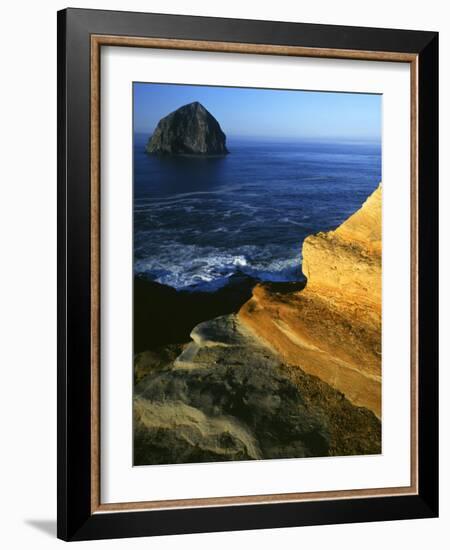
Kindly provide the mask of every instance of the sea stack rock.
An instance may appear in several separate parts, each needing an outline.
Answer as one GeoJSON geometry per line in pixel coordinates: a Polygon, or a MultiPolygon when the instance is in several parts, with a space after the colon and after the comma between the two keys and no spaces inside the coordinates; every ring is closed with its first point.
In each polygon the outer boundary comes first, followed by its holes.
{"type": "Polygon", "coordinates": [[[164,155],[184,155],[207,156],[225,155],[229,153],[226,147],[226,137],[217,120],[198,102],[194,102],[181,107],[160,120],[152,136],[147,143],[146,150],[149,154],[164,155]]]}
{"type": "Polygon", "coordinates": [[[286,363],[300,367],[304,372],[314,375],[344,394],[354,405],[367,408],[381,419],[381,204],[382,190],[380,185],[359,209],[334,231],[309,236],[304,240],[302,252],[303,260],[302,269],[308,280],[305,289],[298,292],[279,292],[262,283],[253,289],[253,297],[239,310],[239,318],[242,322],[280,354],[286,363]]]}

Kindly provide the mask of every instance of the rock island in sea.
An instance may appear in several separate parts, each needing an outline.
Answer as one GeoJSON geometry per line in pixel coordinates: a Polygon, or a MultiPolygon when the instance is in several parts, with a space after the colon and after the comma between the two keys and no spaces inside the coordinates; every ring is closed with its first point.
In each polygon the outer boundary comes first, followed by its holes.
{"type": "Polygon", "coordinates": [[[199,102],[193,102],[179,108],[159,121],[153,134],[147,143],[146,150],[149,154],[164,155],[172,155],[219,156],[228,154],[229,152],[226,146],[226,137],[218,122],[210,112],[199,102]]]}

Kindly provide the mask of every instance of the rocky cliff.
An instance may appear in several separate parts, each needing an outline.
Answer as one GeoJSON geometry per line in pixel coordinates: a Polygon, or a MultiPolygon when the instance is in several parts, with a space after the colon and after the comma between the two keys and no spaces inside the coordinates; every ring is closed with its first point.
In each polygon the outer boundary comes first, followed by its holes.
{"type": "Polygon", "coordinates": [[[380,453],[381,424],[370,411],[355,407],[340,393],[318,379],[305,373],[300,369],[283,364],[281,357],[265,344],[234,315],[226,315],[198,324],[191,333],[191,341],[175,359],[168,353],[143,352],[136,357],[135,365],[143,375],[135,386],[134,413],[134,465],[300,457],[380,453]]]}
{"type": "Polygon", "coordinates": [[[297,366],[307,373],[314,375],[343,393],[353,404],[368,408],[381,418],[381,184],[356,213],[334,231],[314,235],[305,239],[302,250],[303,260],[303,270],[307,278],[305,290],[287,291],[276,285],[259,285],[254,289],[252,298],[240,309],[239,319],[277,352],[285,363],[297,366]]]}
{"type": "Polygon", "coordinates": [[[226,137],[217,120],[198,102],[194,102],[181,107],[160,120],[146,147],[147,153],[162,155],[198,155],[202,156],[215,155],[225,155],[229,152],[226,147],[226,137]]]}
{"type": "Polygon", "coordinates": [[[135,285],[135,298],[146,313],[140,319],[147,332],[153,327],[161,328],[161,334],[143,334],[135,356],[134,421],[134,465],[276,458],[359,455],[381,453],[381,264],[381,185],[356,213],[334,231],[309,236],[303,243],[303,268],[308,278],[307,283],[277,283],[257,285],[238,313],[227,313],[233,300],[235,312],[247,297],[231,290],[217,296],[222,305],[198,295],[192,297],[143,281],[135,285]]]}

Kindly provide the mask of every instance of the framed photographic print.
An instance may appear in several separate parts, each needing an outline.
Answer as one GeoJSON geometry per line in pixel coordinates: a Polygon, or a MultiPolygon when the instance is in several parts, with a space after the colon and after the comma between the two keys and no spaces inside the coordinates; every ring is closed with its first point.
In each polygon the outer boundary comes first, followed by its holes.
{"type": "Polygon", "coordinates": [[[438,35],[433,32],[364,28],[75,9],[58,12],[58,264],[59,268],[58,431],[58,537],[75,540],[431,517],[438,515],[437,230],[438,160],[438,35]]]}

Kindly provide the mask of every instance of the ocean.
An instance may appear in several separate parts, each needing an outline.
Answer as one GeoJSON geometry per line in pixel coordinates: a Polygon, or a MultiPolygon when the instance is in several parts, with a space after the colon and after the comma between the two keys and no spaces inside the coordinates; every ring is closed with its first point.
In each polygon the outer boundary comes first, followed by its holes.
{"type": "Polygon", "coordinates": [[[148,134],[134,134],[134,274],[178,289],[213,291],[225,285],[233,274],[244,274],[262,281],[287,282],[301,279],[301,247],[305,237],[316,232],[334,229],[358,208],[381,181],[381,145],[377,143],[314,141],[269,141],[229,138],[226,143],[231,154],[218,158],[163,158],[148,155],[145,151],[148,134]]]}

